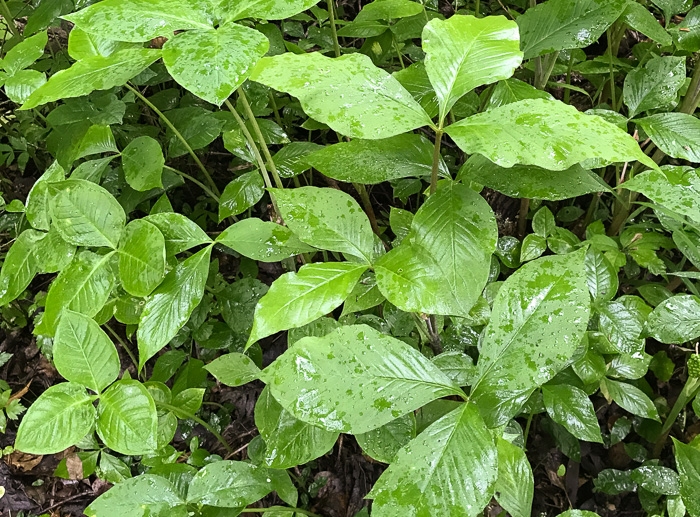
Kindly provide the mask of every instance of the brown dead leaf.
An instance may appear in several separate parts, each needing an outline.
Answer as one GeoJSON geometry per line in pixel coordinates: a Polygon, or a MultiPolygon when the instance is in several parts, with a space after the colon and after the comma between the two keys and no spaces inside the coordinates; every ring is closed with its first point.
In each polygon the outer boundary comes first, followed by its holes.
{"type": "Polygon", "coordinates": [[[39,455],[34,455],[25,453],[15,450],[9,455],[4,457],[4,460],[8,466],[25,471],[25,472],[30,471],[42,461],[43,456],[39,455]]]}

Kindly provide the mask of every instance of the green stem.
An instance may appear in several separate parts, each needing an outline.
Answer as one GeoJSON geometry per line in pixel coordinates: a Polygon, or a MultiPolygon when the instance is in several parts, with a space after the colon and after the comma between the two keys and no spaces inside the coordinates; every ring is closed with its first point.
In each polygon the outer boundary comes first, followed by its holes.
{"type": "Polygon", "coordinates": [[[164,168],[169,170],[190,181],[198,186],[218,205],[219,203],[219,196],[217,195],[210,189],[204,184],[195,178],[187,174],[180,171],[169,166],[165,165],[164,168]]]}
{"type": "MultiPolygon", "coordinates": [[[[573,66],[574,62],[574,54],[571,50],[568,66],[566,80],[567,87],[571,85],[572,71],[573,66]]],[[[570,98],[570,89],[566,87],[564,94],[564,102],[568,105],[570,98]]]]}
{"type": "Polygon", "coordinates": [[[536,76],[535,87],[540,90],[544,90],[551,75],[559,54],[559,51],[556,51],[549,54],[545,57],[544,64],[540,63],[539,72],[536,76]]]}
{"type": "Polygon", "coordinates": [[[299,513],[311,517],[321,517],[320,515],[310,512],[310,511],[297,508],[277,506],[272,507],[264,508],[247,508],[242,510],[241,513],[262,513],[270,511],[279,512],[299,513]]]}
{"type": "Polygon", "coordinates": [[[526,423],[526,427],[524,431],[524,447],[526,451],[527,449],[527,442],[534,414],[530,413],[528,416],[527,422],[526,423]]]}
{"type": "Polygon", "coordinates": [[[133,353],[122,339],[109,325],[104,325],[110,333],[120,344],[132,361],[136,369],[138,375],[140,376],[141,374],[138,369],[138,362],[136,358],[133,353]]]}
{"type": "Polygon", "coordinates": [[[689,377],[684,387],[666,419],[663,425],[659,438],[654,446],[653,457],[658,458],[663,449],[671,429],[677,418],[680,413],[693,398],[697,395],[700,390],[700,378],[689,377]]]}
{"type": "Polygon", "coordinates": [[[245,112],[252,126],[258,140],[264,156],[267,161],[268,168],[274,180],[276,186],[281,189],[284,188],[269,150],[253,112],[251,108],[246,95],[242,87],[239,87],[237,91],[245,112]]]}
{"type": "Polygon", "coordinates": [[[402,55],[399,48],[395,37],[392,34],[392,39],[393,45],[395,49],[402,69],[405,69],[405,66],[402,55]]]}
{"type": "Polygon", "coordinates": [[[613,50],[612,39],[611,35],[610,30],[606,31],[609,58],[610,76],[610,81],[611,103],[612,109],[615,109],[617,103],[616,100],[616,94],[615,79],[613,59],[613,50]]]}
{"type": "Polygon", "coordinates": [[[283,123],[279,113],[278,107],[273,92],[272,94],[272,90],[270,90],[269,93],[269,98],[271,102],[275,119],[279,126],[282,127],[283,123]]]}
{"type": "Polygon", "coordinates": [[[380,236],[380,232],[376,218],[375,212],[374,212],[368,192],[364,184],[358,183],[353,183],[354,187],[360,196],[364,206],[367,215],[370,221],[371,226],[374,232],[378,236],[380,236]]]}
{"type": "Polygon", "coordinates": [[[160,408],[182,416],[179,418],[186,418],[194,421],[206,429],[219,440],[218,441],[222,444],[229,454],[233,454],[235,452],[231,446],[226,441],[221,434],[205,421],[190,412],[163,402],[156,401],[156,405],[160,408]]]}
{"type": "Polygon", "coordinates": [[[441,142],[443,134],[442,128],[436,131],[431,175],[430,196],[436,192],[438,179],[439,165],[441,142]]]}
{"type": "Polygon", "coordinates": [[[341,56],[341,52],[337,34],[334,9],[333,0],[327,0],[327,3],[329,15],[329,20],[331,28],[335,56],[336,58],[341,56]]]}
{"type": "Polygon", "coordinates": [[[0,13],[7,23],[9,29],[12,34],[22,40],[24,39],[22,35],[17,27],[10,11],[5,0],[0,0],[0,13]]]}
{"type": "Polygon", "coordinates": [[[696,63],[692,78],[687,92],[684,98],[679,111],[692,115],[695,111],[700,103],[700,62],[696,63]]]}
{"type": "Polygon", "coordinates": [[[220,192],[217,187],[208,171],[194,151],[187,141],[166,116],[137,89],[127,83],[126,88],[133,92],[140,100],[159,116],[159,117],[173,132],[178,140],[183,144],[201,171],[210,187],[211,190],[218,196],[220,196],[220,192]]]}
{"type": "Polygon", "coordinates": [[[477,18],[479,18],[480,14],[480,0],[475,0],[474,16],[477,18]]]}
{"type": "Polygon", "coordinates": [[[529,212],[530,206],[530,198],[521,198],[518,223],[518,232],[520,239],[524,239],[526,233],[527,223],[527,216],[529,212]]]}

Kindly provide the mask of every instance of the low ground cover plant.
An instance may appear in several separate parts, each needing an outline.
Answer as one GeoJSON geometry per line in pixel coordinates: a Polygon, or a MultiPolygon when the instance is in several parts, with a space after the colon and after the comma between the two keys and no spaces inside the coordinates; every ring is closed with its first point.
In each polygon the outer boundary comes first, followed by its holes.
{"type": "Polygon", "coordinates": [[[89,516],[348,515],[383,517],[507,515],[700,515],[700,355],[700,177],[700,123],[695,115],[700,99],[700,8],[685,0],[567,0],[449,3],[379,0],[363,5],[297,0],[256,2],[205,0],[0,1],[7,32],[0,67],[5,96],[0,160],[4,164],[0,320],[9,337],[0,356],[0,421],[7,459],[22,455],[50,457],[52,477],[83,483],[102,480],[80,508],[89,516]],[[340,510],[324,507],[318,495],[330,478],[317,465],[355,446],[366,464],[380,467],[362,492],[340,510]],[[251,427],[241,438],[231,430],[245,412],[225,397],[252,392],[251,427]],[[30,357],[54,373],[32,386],[13,378],[30,357]]]}

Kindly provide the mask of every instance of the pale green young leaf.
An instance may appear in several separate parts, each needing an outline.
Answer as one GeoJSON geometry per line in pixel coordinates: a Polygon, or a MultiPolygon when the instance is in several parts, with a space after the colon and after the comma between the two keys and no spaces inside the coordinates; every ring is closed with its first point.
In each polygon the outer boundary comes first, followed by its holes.
{"type": "Polygon", "coordinates": [[[414,413],[408,413],[376,429],[363,433],[355,435],[356,440],[361,447],[364,453],[377,461],[389,464],[392,464],[398,452],[412,440],[416,437],[416,419],[414,413]]]}
{"type": "Polygon", "coordinates": [[[147,299],[140,319],[138,331],[139,369],[171,340],[188,320],[192,312],[202,299],[209,270],[209,263],[212,247],[208,246],[180,263],[166,275],[164,280],[158,287],[147,299]]]}
{"type": "Polygon", "coordinates": [[[628,73],[624,81],[623,98],[629,109],[630,118],[637,114],[650,110],[664,108],[672,108],[677,101],[679,89],[683,86],[686,76],[685,58],[670,56],[656,56],[651,59],[641,66],[628,73]]]}
{"type": "Polygon", "coordinates": [[[383,70],[374,66],[370,58],[361,54],[352,54],[333,59],[316,52],[300,55],[289,53],[262,59],[252,74],[251,79],[277,90],[286,92],[298,98],[304,111],[312,118],[347,136],[368,139],[388,138],[432,123],[428,115],[418,103],[401,85],[395,78],[383,70]]]}
{"type": "Polygon", "coordinates": [[[414,16],[423,12],[423,7],[420,3],[409,0],[379,0],[364,5],[356,17],[356,21],[368,22],[378,20],[395,20],[401,18],[414,16]]]}
{"type": "Polygon", "coordinates": [[[219,221],[223,221],[226,217],[238,215],[254,205],[262,198],[265,192],[265,186],[263,180],[259,171],[255,170],[243,174],[229,183],[225,188],[221,195],[219,202],[219,221]]]}
{"type": "Polygon", "coordinates": [[[71,262],[75,256],[77,248],[76,246],[65,242],[56,228],[53,226],[36,247],[36,259],[38,263],[40,273],[54,273],[59,272],[65,268],[71,262]]]}
{"type": "Polygon", "coordinates": [[[61,181],[65,179],[65,171],[57,161],[54,161],[39,178],[34,184],[27,197],[26,204],[25,214],[30,224],[36,229],[44,230],[48,231],[50,227],[49,200],[50,195],[49,190],[49,183],[61,181]]]}
{"type": "Polygon", "coordinates": [[[47,31],[43,31],[21,41],[6,53],[0,64],[8,76],[12,76],[31,65],[43,55],[48,39],[47,31]]]}
{"type": "Polygon", "coordinates": [[[162,175],[163,167],[165,162],[160,144],[153,138],[146,136],[141,136],[131,141],[122,152],[122,165],[127,183],[135,190],[140,191],[144,191],[156,188],[163,188],[162,175]]]}
{"type": "Polygon", "coordinates": [[[347,262],[310,263],[301,267],[298,272],[287,273],[278,278],[257,304],[252,331],[248,341],[248,347],[263,338],[280,331],[305,325],[332,311],[340,305],[351,292],[368,266],[347,262]]]}
{"type": "Polygon", "coordinates": [[[581,342],[588,322],[590,300],[584,272],[584,253],[578,252],[564,255],[542,257],[523,266],[506,280],[494,300],[491,320],[486,328],[477,365],[478,375],[471,397],[476,401],[490,426],[502,425],[515,415],[535,389],[551,379],[566,365],[581,342]]]}
{"type": "Polygon", "coordinates": [[[474,517],[480,515],[492,496],[498,473],[498,455],[492,434],[486,427],[476,407],[472,404],[465,404],[438,420],[397,453],[396,459],[382,475],[374,486],[368,497],[374,499],[372,517],[418,517],[426,515],[455,515],[474,517]]]}
{"type": "Polygon", "coordinates": [[[436,117],[439,112],[438,100],[429,78],[423,61],[419,61],[403,69],[397,71],[392,74],[399,82],[415,99],[423,108],[431,118],[436,117]]]}
{"type": "Polygon", "coordinates": [[[597,116],[583,114],[574,107],[555,100],[533,99],[509,104],[465,119],[448,127],[446,131],[466,153],[479,153],[502,167],[510,167],[517,164],[537,166],[552,170],[564,170],[587,159],[596,158],[606,163],[639,161],[652,168],[657,168],[656,164],[642,152],[637,141],[621,129],[597,116]]]}
{"type": "Polygon", "coordinates": [[[635,386],[631,384],[621,382],[606,378],[601,386],[601,390],[605,389],[611,399],[624,409],[635,415],[660,422],[658,412],[653,403],[645,393],[635,386]]]}
{"type": "Polygon", "coordinates": [[[700,484],[700,449],[691,445],[684,444],[674,438],[673,440],[676,464],[678,472],[680,476],[680,491],[683,502],[690,515],[700,515],[700,493],[697,488],[700,484]]]}
{"type": "Polygon", "coordinates": [[[83,385],[69,382],[54,385],[41,394],[37,400],[32,404],[23,418],[18,430],[15,445],[16,449],[29,454],[54,454],[60,452],[76,443],[91,431],[95,423],[96,412],[91,399],[83,385]]]}
{"type": "Polygon", "coordinates": [[[181,214],[173,212],[163,212],[149,215],[144,219],[157,227],[161,232],[165,239],[166,252],[168,256],[173,256],[197,246],[211,242],[211,240],[205,232],[193,221],[187,217],[181,214]]]}
{"type": "Polygon", "coordinates": [[[78,144],[72,150],[72,159],[75,160],[91,155],[111,152],[116,154],[118,151],[113,133],[109,126],[99,125],[91,125],[88,129],[82,136],[78,144]]]}
{"type": "Polygon", "coordinates": [[[270,221],[263,221],[257,218],[247,218],[229,227],[217,237],[216,242],[230,248],[248,258],[263,262],[277,262],[302,253],[317,251],[316,249],[300,241],[298,237],[288,228],[270,221]]]}
{"type": "Polygon", "coordinates": [[[532,504],[534,492],[534,480],[531,466],[523,449],[499,437],[497,441],[498,461],[498,476],[495,486],[495,497],[501,506],[506,509],[512,517],[530,517],[532,513],[532,504]]]}
{"type": "Polygon", "coordinates": [[[116,248],[122,236],[126,220],[126,215],[122,207],[117,201],[106,189],[87,180],[68,180],[51,184],[50,188],[53,195],[49,201],[50,212],[53,223],[59,231],[65,241],[80,246],[102,246],[116,248]]]}
{"type": "Polygon", "coordinates": [[[41,265],[37,258],[38,251],[44,238],[48,234],[29,229],[22,232],[17,238],[7,252],[0,273],[0,306],[4,306],[18,297],[29,285],[35,275],[39,273],[41,265]]]}
{"type": "Polygon", "coordinates": [[[659,342],[669,344],[683,344],[694,340],[700,336],[700,300],[697,296],[686,294],[679,294],[665,300],[655,308],[648,318],[646,325],[646,332],[659,342]]]}
{"type": "Polygon", "coordinates": [[[258,399],[255,408],[255,424],[264,440],[266,448],[263,458],[263,464],[269,467],[279,469],[291,468],[297,465],[304,464],[325,454],[333,447],[339,436],[338,432],[327,430],[299,420],[286,410],[273,398],[269,387],[265,387],[258,399]]]}
{"type": "Polygon", "coordinates": [[[162,476],[150,474],[142,474],[133,478],[120,482],[92,502],[84,512],[88,517],[143,517],[146,507],[150,514],[167,514],[174,517],[181,517],[173,508],[185,503],[178,491],[168,479],[162,476]]]}
{"type": "Polygon", "coordinates": [[[138,43],[118,41],[107,38],[99,34],[89,33],[81,29],[76,26],[70,31],[68,39],[68,53],[76,61],[95,56],[108,56],[120,50],[143,47],[138,43]]]}
{"type": "Polygon", "coordinates": [[[422,35],[422,48],[426,54],[425,63],[426,70],[437,96],[440,107],[440,122],[444,121],[447,114],[461,97],[478,86],[509,78],[522,61],[522,53],[519,48],[519,41],[518,27],[515,22],[507,19],[503,16],[491,16],[483,18],[477,18],[473,16],[454,16],[446,20],[433,19],[424,27],[422,35]]]}
{"type": "Polygon", "coordinates": [[[438,398],[463,393],[444,374],[417,350],[397,339],[384,335],[365,325],[341,327],[322,337],[305,337],[298,341],[266,369],[264,373],[272,394],[281,405],[298,419],[333,431],[363,433],[379,427],[438,398]]]}
{"type": "Polygon", "coordinates": [[[669,156],[675,158],[681,158],[693,162],[700,162],[700,120],[693,116],[683,113],[667,112],[669,113],[660,113],[635,121],[661,150],[669,156]]]}
{"type": "Polygon", "coordinates": [[[245,18],[256,18],[268,20],[282,20],[303,12],[317,4],[319,0],[219,0],[219,9],[222,18],[224,18],[228,21],[239,20],[245,18]]]}
{"type": "Polygon", "coordinates": [[[67,381],[82,384],[98,394],[116,380],[119,374],[120,364],[119,357],[115,346],[106,334],[92,318],[76,312],[64,311],[57,328],[53,351],[54,362],[57,370],[67,381]]]}
{"type": "Polygon", "coordinates": [[[47,83],[32,93],[20,109],[26,110],[61,99],[86,95],[96,90],[106,90],[116,86],[121,86],[156,61],[161,55],[160,50],[139,48],[120,50],[108,56],[98,56],[88,57],[75,63],[69,68],[61,71],[52,76],[47,83]]]}
{"type": "Polygon", "coordinates": [[[260,378],[261,371],[250,357],[240,353],[229,353],[219,357],[204,367],[208,371],[220,382],[228,386],[234,387],[243,385],[260,378]]]}
{"type": "Polygon", "coordinates": [[[137,219],[128,224],[123,238],[119,248],[119,273],[122,286],[128,293],[138,297],[148,296],[160,283],[165,275],[166,259],[165,239],[159,229],[154,225],[143,219],[137,219]]]}
{"type": "Polygon", "coordinates": [[[546,385],[542,387],[543,399],[547,412],[553,420],[563,426],[578,439],[592,442],[603,443],[600,429],[593,405],[585,392],[574,386],[562,385],[546,385]]]}
{"type": "Polygon", "coordinates": [[[499,81],[495,86],[489,98],[485,109],[488,110],[523,100],[540,98],[547,99],[553,99],[552,95],[545,91],[539,90],[533,86],[523,81],[513,78],[499,81]]]}
{"type": "Polygon", "coordinates": [[[443,186],[422,205],[413,219],[410,232],[400,245],[379,259],[375,268],[379,289],[386,298],[399,308],[407,312],[422,312],[428,314],[454,315],[467,317],[488,279],[492,254],[496,248],[497,232],[496,221],[491,209],[481,196],[464,185],[450,183],[443,186]]]}
{"type": "Polygon", "coordinates": [[[231,23],[220,27],[215,30],[210,29],[186,31],[176,35],[168,40],[163,47],[163,61],[171,75],[179,84],[197,96],[213,104],[219,106],[244,82],[258,60],[267,52],[269,45],[267,38],[260,32],[243,26],[231,23]]]}
{"type": "Polygon", "coordinates": [[[125,455],[139,455],[153,452],[156,447],[157,415],[155,404],[147,389],[139,382],[135,380],[121,380],[116,382],[101,395],[97,409],[98,417],[96,428],[98,434],[108,448],[125,455]]]}
{"type": "Polygon", "coordinates": [[[38,71],[29,69],[19,71],[15,74],[7,77],[4,85],[5,93],[9,99],[18,104],[24,103],[33,93],[47,82],[45,74],[38,71]]]}
{"type": "Polygon", "coordinates": [[[343,253],[363,259],[370,264],[374,259],[374,236],[368,218],[357,202],[348,194],[336,189],[312,187],[302,187],[293,189],[270,189],[271,193],[275,196],[281,215],[289,228],[304,242],[314,247],[343,253]]]}

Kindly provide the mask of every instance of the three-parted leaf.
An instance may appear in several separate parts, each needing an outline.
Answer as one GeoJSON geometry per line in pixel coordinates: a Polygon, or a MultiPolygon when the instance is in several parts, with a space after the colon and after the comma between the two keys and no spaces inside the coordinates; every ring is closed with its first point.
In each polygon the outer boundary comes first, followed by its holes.
{"type": "Polygon", "coordinates": [[[298,341],[263,372],[272,394],[282,406],[300,420],[323,427],[331,431],[362,433],[379,427],[440,397],[463,393],[444,374],[417,350],[397,339],[384,335],[366,325],[342,326],[323,337],[305,337],[298,341]]]}
{"type": "Polygon", "coordinates": [[[166,257],[165,239],[157,227],[144,219],[137,219],[127,225],[124,237],[119,248],[119,272],[122,285],[125,291],[137,297],[144,297],[150,294],[160,283],[165,275],[166,257]]]}
{"type": "Polygon", "coordinates": [[[229,227],[217,237],[216,242],[231,248],[245,257],[264,262],[277,262],[301,253],[316,251],[314,248],[303,243],[289,228],[270,221],[265,221],[255,218],[247,218],[229,227]]]}

